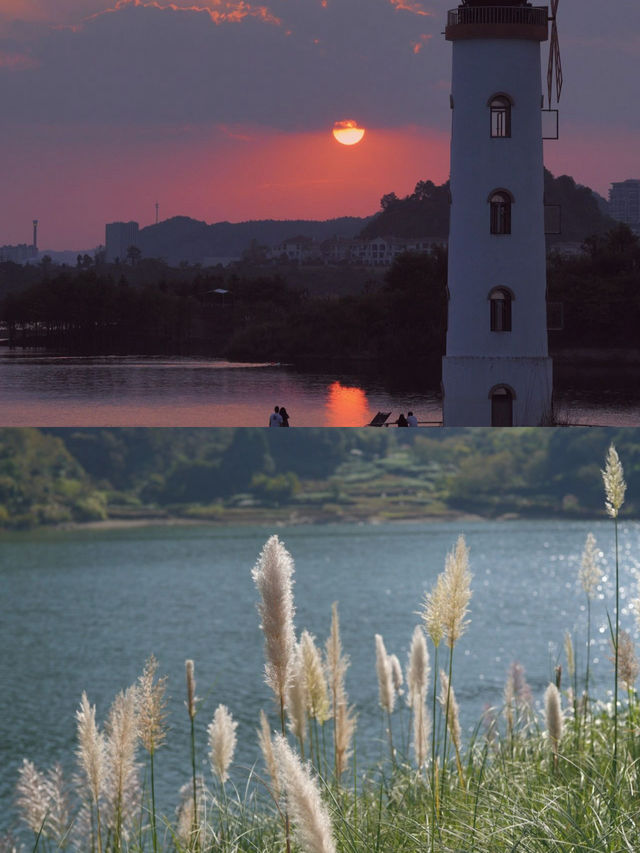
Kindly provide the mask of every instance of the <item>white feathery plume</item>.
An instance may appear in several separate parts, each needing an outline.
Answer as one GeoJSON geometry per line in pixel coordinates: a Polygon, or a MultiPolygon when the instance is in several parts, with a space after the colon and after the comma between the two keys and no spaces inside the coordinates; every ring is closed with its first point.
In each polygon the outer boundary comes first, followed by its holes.
{"type": "Polygon", "coordinates": [[[38,834],[41,830],[46,838],[48,834],[45,823],[48,819],[48,815],[50,807],[50,793],[43,773],[37,769],[31,761],[23,758],[23,763],[19,771],[16,787],[16,804],[24,822],[32,832],[38,834]]]}
{"type": "Polygon", "coordinates": [[[390,714],[393,712],[395,704],[395,692],[393,680],[392,668],[381,634],[375,634],[376,656],[376,667],[378,679],[380,705],[390,714]]]}
{"type": "Polygon", "coordinates": [[[563,732],[563,722],[561,706],[561,699],[559,691],[554,683],[549,683],[544,696],[545,716],[546,726],[549,736],[554,756],[554,763],[557,764],[557,760],[559,745],[563,732]]]}
{"type": "Polygon", "coordinates": [[[621,630],[619,635],[618,650],[618,674],[619,680],[629,692],[633,687],[638,677],[639,671],[639,667],[634,644],[631,635],[625,630],[621,630]]]}
{"type": "Polygon", "coordinates": [[[431,732],[431,718],[425,700],[420,701],[417,693],[412,704],[413,718],[413,735],[412,746],[417,766],[419,770],[425,765],[428,755],[428,745],[431,732]]]}
{"type": "Polygon", "coordinates": [[[309,765],[304,765],[282,736],[276,734],[274,742],[274,750],[285,792],[287,807],[292,821],[294,838],[304,853],[336,853],[336,849],[329,814],[326,806],[322,800],[316,779],[312,775],[309,765]]]}
{"type": "Polygon", "coordinates": [[[328,693],[328,688],[320,652],[315,643],[315,638],[305,629],[301,636],[300,645],[302,653],[307,691],[307,709],[310,717],[315,718],[321,726],[330,716],[330,705],[328,693]]]}
{"type": "Polygon", "coordinates": [[[413,741],[412,745],[418,768],[422,768],[426,762],[429,736],[431,732],[431,719],[426,706],[426,700],[430,667],[426,639],[423,631],[420,626],[416,626],[412,636],[407,669],[408,703],[412,709],[413,719],[413,741]]]}
{"type": "Polygon", "coordinates": [[[573,678],[575,671],[575,660],[573,643],[571,635],[569,631],[565,631],[564,643],[566,660],[567,660],[567,667],[569,675],[569,678],[573,678]]]}
{"type": "Polygon", "coordinates": [[[397,655],[391,654],[389,657],[391,668],[393,684],[395,692],[400,696],[403,692],[402,688],[403,682],[403,674],[401,665],[397,655]]]}
{"type": "Polygon", "coordinates": [[[136,699],[137,706],[136,710],[139,735],[144,748],[150,753],[154,753],[164,742],[166,738],[166,706],[165,693],[167,680],[166,676],[156,679],[158,663],[153,653],[147,660],[142,674],[139,678],[136,699]]]}
{"type": "Polygon", "coordinates": [[[63,846],[63,840],[68,832],[70,825],[69,802],[61,764],[57,763],[48,771],[45,782],[49,791],[49,815],[47,821],[50,836],[58,841],[59,846],[63,846]]]}
{"type": "Polygon", "coordinates": [[[228,769],[232,761],[237,741],[237,737],[235,731],[238,725],[225,705],[220,704],[216,709],[212,722],[208,725],[208,740],[210,749],[209,753],[212,771],[219,779],[222,784],[228,779],[228,769]]]}
{"type": "Polygon", "coordinates": [[[334,736],[335,770],[338,781],[346,769],[356,725],[356,718],[353,712],[353,708],[349,706],[345,685],[345,677],[346,671],[349,666],[349,657],[343,654],[340,635],[338,605],[336,601],[332,605],[332,616],[330,634],[326,642],[326,665],[332,704],[332,713],[334,720],[334,736]]]}
{"type": "Polygon", "coordinates": [[[626,487],[623,471],[617,452],[613,444],[611,444],[608,451],[605,465],[605,469],[601,472],[605,489],[606,497],[605,505],[608,515],[613,518],[617,517],[624,502],[626,487]]]}
{"type": "Polygon", "coordinates": [[[444,616],[446,597],[447,594],[444,583],[444,576],[442,572],[437,578],[435,584],[430,593],[426,594],[423,604],[422,615],[424,622],[426,631],[437,649],[444,635],[444,616]]]}
{"type": "Polygon", "coordinates": [[[297,645],[294,652],[291,669],[291,677],[289,683],[287,695],[287,710],[290,722],[290,729],[295,736],[303,744],[306,738],[307,730],[307,716],[308,694],[305,675],[304,662],[301,647],[297,645]]]}
{"type": "Polygon", "coordinates": [[[78,746],[76,752],[81,770],[84,775],[94,806],[98,803],[104,785],[105,769],[105,745],[103,735],[98,731],[95,720],[96,706],[90,706],[86,693],[82,692],[80,708],[76,711],[78,746]]]}
{"type": "Polygon", "coordinates": [[[292,657],[295,647],[295,635],[293,622],[294,608],[292,589],[294,568],[294,564],[291,556],[277,536],[273,535],[266,542],[252,571],[252,576],[261,597],[261,602],[258,607],[265,639],[265,653],[266,659],[265,670],[266,682],[273,690],[283,708],[291,672],[292,657]]]}
{"type": "Polygon", "coordinates": [[[261,709],[260,714],[260,728],[258,732],[259,743],[263,756],[267,770],[270,776],[273,796],[276,801],[280,798],[281,787],[276,760],[273,750],[273,745],[271,731],[265,711],[261,709]]]}
{"type": "Polygon", "coordinates": [[[457,754],[459,753],[461,745],[461,729],[459,719],[459,707],[455,695],[454,688],[450,686],[448,677],[444,670],[440,670],[439,676],[440,676],[441,691],[438,699],[443,710],[446,714],[447,706],[447,696],[448,698],[448,714],[447,725],[457,754]]]}
{"type": "Polygon", "coordinates": [[[470,587],[472,576],[469,570],[469,551],[465,542],[464,536],[460,535],[453,551],[447,555],[443,579],[444,591],[443,613],[444,635],[448,646],[452,648],[463,633],[470,622],[464,619],[468,612],[468,606],[471,596],[471,591],[470,587]]]}
{"type": "Polygon", "coordinates": [[[430,665],[427,645],[424,633],[420,626],[416,626],[413,633],[408,659],[407,674],[408,696],[407,701],[412,708],[416,702],[424,701],[427,694],[430,665]]]}
{"type": "Polygon", "coordinates": [[[581,562],[581,567],[579,571],[579,579],[584,591],[591,600],[594,597],[596,588],[601,579],[602,573],[598,565],[598,555],[595,536],[590,532],[587,536],[581,562]]]}
{"type": "Polygon", "coordinates": [[[130,687],[117,695],[111,707],[105,724],[106,740],[106,771],[105,791],[106,803],[105,822],[114,832],[120,844],[128,837],[129,830],[138,812],[141,793],[138,776],[139,767],[136,761],[136,752],[138,737],[138,728],[136,714],[136,687],[130,687]]]}

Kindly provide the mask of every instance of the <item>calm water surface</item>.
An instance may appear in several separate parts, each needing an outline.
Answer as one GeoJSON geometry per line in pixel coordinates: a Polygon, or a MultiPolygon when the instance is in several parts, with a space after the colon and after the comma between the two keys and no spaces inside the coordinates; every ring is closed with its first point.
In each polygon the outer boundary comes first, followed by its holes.
{"type": "MultiPolygon", "coordinates": [[[[401,412],[414,411],[421,422],[434,424],[442,421],[441,400],[433,393],[392,390],[376,377],[327,372],[307,373],[283,365],[235,363],[189,358],[119,357],[85,358],[12,353],[0,351],[0,426],[265,426],[274,405],[285,405],[291,416],[291,426],[365,426],[378,411],[393,412],[392,420],[401,412]]],[[[560,423],[620,426],[640,426],[640,393],[628,393],[633,384],[611,389],[603,378],[584,387],[555,394],[560,423]]]]}
{"type": "MultiPolygon", "coordinates": [[[[260,707],[275,716],[270,692],[263,682],[263,646],[250,570],[271,529],[252,527],[168,527],[4,535],[0,559],[0,743],[2,747],[0,834],[12,820],[10,802],[18,766],[25,756],[44,768],[59,760],[70,773],[75,737],[74,713],[84,689],[102,721],[116,692],[133,683],[151,651],[169,680],[171,734],[157,757],[161,807],[172,815],[180,786],[189,778],[188,722],[184,705],[184,660],[192,657],[196,663],[197,693],[204,701],[198,719],[201,756],[206,756],[204,732],[218,703],[225,703],[239,721],[237,763],[249,765],[260,760],[255,735],[260,707]]],[[[476,721],[487,703],[500,704],[506,669],[516,659],[524,665],[536,699],[540,699],[556,663],[561,660],[565,629],[583,639],[586,621],[583,595],[577,591],[576,576],[588,529],[593,529],[603,553],[603,582],[594,605],[593,676],[601,697],[612,680],[607,647],[606,607],[611,608],[612,529],[610,523],[498,522],[311,526],[280,529],[279,534],[296,559],[296,628],[308,628],[323,644],[329,628],[331,602],[339,600],[344,650],[351,658],[346,687],[358,710],[358,756],[362,767],[380,755],[380,714],[377,704],[374,635],[377,631],[404,665],[421,601],[432,585],[460,531],[466,534],[474,574],[471,624],[456,650],[455,684],[466,730],[476,721]]],[[[633,575],[640,567],[640,523],[621,524],[623,628],[635,629],[626,603],[636,592],[633,575]]],[[[395,719],[398,743],[407,718],[406,711],[395,719]]],[[[583,645],[578,645],[578,668],[583,666],[583,645]]]]}
{"type": "Polygon", "coordinates": [[[440,403],[433,394],[410,394],[389,392],[380,381],[328,373],[301,373],[280,365],[235,363],[219,360],[140,357],[74,358],[0,354],[0,426],[266,426],[274,405],[285,405],[290,414],[292,426],[365,426],[379,410],[398,413],[413,409],[421,420],[439,422],[441,417],[440,403]]]}

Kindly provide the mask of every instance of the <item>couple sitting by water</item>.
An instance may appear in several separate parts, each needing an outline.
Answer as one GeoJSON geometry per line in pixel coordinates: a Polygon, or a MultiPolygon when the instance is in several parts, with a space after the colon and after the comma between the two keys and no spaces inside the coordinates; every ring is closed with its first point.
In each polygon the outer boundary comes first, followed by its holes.
{"type": "Polygon", "coordinates": [[[418,422],[416,417],[412,411],[409,411],[407,416],[405,419],[404,413],[401,413],[398,418],[394,423],[399,427],[418,427],[418,422]]]}
{"type": "Polygon", "coordinates": [[[274,411],[270,414],[268,427],[289,427],[289,415],[284,406],[280,407],[275,405],[274,411]]]}

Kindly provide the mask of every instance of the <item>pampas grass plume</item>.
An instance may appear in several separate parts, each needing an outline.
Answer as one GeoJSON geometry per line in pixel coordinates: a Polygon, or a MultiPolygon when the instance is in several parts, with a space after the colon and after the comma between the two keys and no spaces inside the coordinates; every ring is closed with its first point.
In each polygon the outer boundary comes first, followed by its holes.
{"type": "Polygon", "coordinates": [[[393,679],[392,666],[384,644],[383,637],[379,634],[375,634],[376,658],[376,667],[378,679],[380,705],[390,714],[393,712],[395,704],[395,692],[393,679]]]}
{"type": "Polygon", "coordinates": [[[442,708],[446,713],[448,697],[448,716],[447,723],[452,740],[457,753],[459,753],[461,744],[461,728],[459,720],[459,708],[453,687],[449,683],[449,679],[444,670],[440,670],[439,674],[441,687],[439,699],[442,708]]]}
{"type": "Polygon", "coordinates": [[[293,826],[293,834],[303,853],[336,853],[329,814],[326,806],[322,800],[316,779],[312,775],[308,765],[304,765],[282,736],[276,734],[274,742],[274,751],[285,791],[287,807],[293,826]]]}
{"type": "Polygon", "coordinates": [[[210,760],[213,773],[218,776],[220,782],[224,784],[228,778],[228,770],[234,755],[237,739],[235,731],[238,725],[225,705],[220,704],[215,711],[213,719],[207,728],[210,751],[210,760]]]}
{"type": "Polygon", "coordinates": [[[545,692],[544,699],[546,727],[548,732],[552,747],[556,764],[559,746],[563,731],[563,721],[561,707],[561,699],[559,691],[554,683],[550,683],[545,692]]]}
{"type": "Polygon", "coordinates": [[[608,451],[606,459],[605,468],[602,473],[606,496],[605,506],[608,514],[611,518],[616,518],[624,502],[626,487],[624,479],[623,469],[616,450],[613,444],[611,444],[608,451]]]}
{"type": "Polygon", "coordinates": [[[321,726],[331,716],[327,682],[320,652],[315,643],[315,638],[308,631],[304,630],[301,635],[300,644],[304,668],[304,672],[307,691],[307,709],[310,717],[315,718],[321,726]]]}
{"type": "Polygon", "coordinates": [[[465,620],[471,595],[470,587],[472,576],[469,570],[469,552],[464,537],[460,535],[453,551],[447,555],[443,579],[444,591],[443,615],[444,633],[447,644],[451,649],[464,632],[470,621],[465,620]]]}
{"type": "Polygon", "coordinates": [[[96,706],[90,706],[86,693],[82,692],[80,707],[76,712],[78,745],[76,753],[82,770],[86,778],[91,795],[92,803],[97,804],[102,791],[105,775],[105,747],[103,735],[98,731],[95,720],[96,706]]]}
{"type": "Polygon", "coordinates": [[[197,698],[195,694],[196,683],[194,673],[194,661],[188,658],[185,662],[185,668],[187,691],[187,700],[186,704],[189,716],[192,721],[194,719],[197,711],[196,704],[197,698]]]}
{"type": "Polygon", "coordinates": [[[296,643],[293,623],[294,609],[292,589],[294,566],[291,556],[275,534],[266,542],[252,571],[252,576],[261,597],[261,602],[258,606],[265,640],[265,679],[283,706],[291,673],[292,659],[296,643]]]}
{"type": "Polygon", "coordinates": [[[304,662],[301,648],[299,644],[295,650],[291,670],[291,677],[289,683],[287,695],[287,710],[290,721],[290,729],[302,745],[305,740],[307,732],[307,717],[308,695],[305,674],[304,662]]]}
{"type": "Polygon", "coordinates": [[[585,546],[582,556],[581,565],[579,572],[579,579],[583,589],[590,599],[594,597],[596,588],[601,578],[601,572],[598,566],[597,559],[596,539],[593,534],[589,532],[586,539],[585,546]]]}
{"type": "Polygon", "coordinates": [[[137,698],[137,716],[139,736],[144,747],[150,754],[163,745],[166,738],[166,703],[165,696],[167,676],[155,679],[158,663],[154,655],[151,655],[146,662],[142,675],[138,679],[137,698]]]}
{"type": "Polygon", "coordinates": [[[281,787],[277,765],[274,753],[271,732],[267,717],[263,709],[260,712],[260,728],[258,731],[258,739],[267,770],[270,776],[273,796],[276,801],[280,798],[281,787]]]}
{"type": "Polygon", "coordinates": [[[427,693],[430,668],[429,658],[425,636],[420,626],[416,626],[412,636],[407,669],[408,703],[412,708],[416,702],[424,701],[427,693]]]}

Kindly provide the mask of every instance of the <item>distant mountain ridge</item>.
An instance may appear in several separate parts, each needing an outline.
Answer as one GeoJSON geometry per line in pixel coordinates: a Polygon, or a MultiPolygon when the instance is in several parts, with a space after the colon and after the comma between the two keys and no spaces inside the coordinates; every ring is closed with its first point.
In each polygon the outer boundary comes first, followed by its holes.
{"type": "Polygon", "coordinates": [[[165,258],[171,265],[183,261],[198,262],[205,258],[222,258],[239,257],[255,240],[259,245],[273,246],[300,234],[319,241],[333,237],[354,238],[372,218],[344,217],[322,221],[306,220],[255,220],[238,223],[222,222],[210,224],[184,216],[178,216],[141,229],[139,233],[139,247],[145,257],[165,258]]]}
{"type": "MultiPolygon", "coordinates": [[[[449,226],[449,182],[437,186],[430,181],[419,181],[413,194],[400,199],[393,192],[382,197],[380,211],[369,217],[343,217],[321,221],[311,220],[252,220],[238,223],[222,222],[210,224],[183,215],[140,229],[138,245],[145,257],[162,258],[173,266],[185,261],[192,263],[207,260],[239,258],[253,244],[271,247],[301,235],[318,242],[334,237],[372,239],[378,237],[413,238],[436,238],[447,241],[449,226]]],[[[546,239],[549,246],[570,242],[579,244],[589,235],[605,233],[616,224],[608,215],[606,200],[587,187],[579,185],[569,175],[555,177],[545,168],[545,204],[555,209],[550,211],[560,224],[559,233],[553,227],[546,239]]]]}

